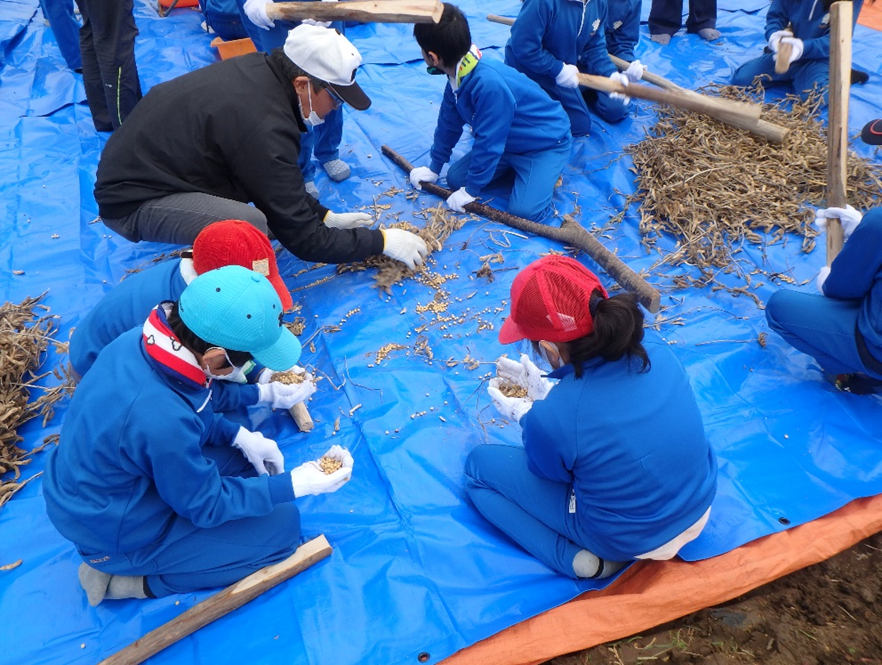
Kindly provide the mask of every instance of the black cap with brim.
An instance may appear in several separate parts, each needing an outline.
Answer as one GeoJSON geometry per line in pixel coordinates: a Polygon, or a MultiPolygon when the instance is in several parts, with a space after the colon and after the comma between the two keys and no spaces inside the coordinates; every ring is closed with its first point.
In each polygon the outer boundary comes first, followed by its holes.
{"type": "Polygon", "coordinates": [[[864,142],[870,145],[882,145],[882,119],[878,119],[868,123],[862,130],[861,137],[864,142]]]}
{"type": "Polygon", "coordinates": [[[327,87],[333,90],[336,95],[353,108],[360,111],[368,109],[371,105],[371,100],[360,87],[357,83],[354,82],[347,86],[338,85],[326,82],[327,87]]]}

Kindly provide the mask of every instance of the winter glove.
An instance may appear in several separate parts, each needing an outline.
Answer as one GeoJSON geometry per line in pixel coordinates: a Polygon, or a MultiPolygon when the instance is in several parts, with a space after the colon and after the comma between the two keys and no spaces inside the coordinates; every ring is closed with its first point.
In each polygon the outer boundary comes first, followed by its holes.
{"type": "Polygon", "coordinates": [[[259,432],[252,432],[241,426],[232,444],[235,448],[239,449],[253,466],[259,475],[267,474],[276,475],[284,472],[284,458],[275,441],[265,437],[259,432]]]}
{"type": "Polygon", "coordinates": [[[579,86],[578,78],[579,70],[575,65],[565,64],[555,78],[555,82],[560,86],[566,88],[578,88],[579,86]]]}
{"type": "Polygon", "coordinates": [[[269,19],[266,8],[267,4],[274,4],[272,0],[246,0],[243,7],[244,12],[250,21],[259,28],[266,30],[275,26],[274,20],[269,19]]]}
{"type": "Polygon", "coordinates": [[[816,280],[817,287],[819,292],[823,295],[825,295],[823,287],[824,284],[831,271],[831,267],[826,265],[821,268],[816,280]]]}
{"type": "Polygon", "coordinates": [[[554,383],[543,376],[543,372],[534,364],[526,354],[521,354],[520,362],[504,357],[497,359],[497,376],[510,383],[515,384],[527,389],[529,400],[540,400],[545,398],[552,387],[554,383]]]}
{"type": "Polygon", "coordinates": [[[453,210],[459,212],[466,212],[464,206],[476,200],[476,198],[467,193],[465,186],[452,193],[446,200],[447,205],[453,210]]]}
{"type": "MultiPolygon", "coordinates": [[[[333,21],[319,21],[312,19],[305,19],[301,21],[304,24],[312,25],[325,28],[329,28],[333,21]]],[[[324,2],[335,2],[338,0],[321,0],[324,2]]]]}
{"type": "MultiPolygon", "coordinates": [[[[614,72],[608,77],[613,81],[619,83],[624,86],[627,87],[629,83],[629,78],[624,72],[614,72]]],[[[632,99],[628,96],[618,92],[610,92],[610,98],[622,100],[624,105],[628,105],[632,99]]]]}
{"type": "Polygon", "coordinates": [[[312,376],[300,367],[296,366],[289,371],[303,375],[304,379],[300,384],[286,384],[276,381],[271,381],[270,377],[273,372],[265,370],[258,376],[259,402],[268,403],[275,409],[287,409],[308,399],[316,390],[316,386],[312,376]]]}
{"type": "Polygon", "coordinates": [[[804,51],[804,44],[801,39],[793,37],[783,37],[780,42],[782,44],[791,44],[792,50],[788,61],[788,65],[800,59],[804,51]]]}
{"type": "Polygon", "coordinates": [[[299,498],[308,495],[316,495],[336,491],[351,478],[354,461],[352,456],[347,449],[335,444],[323,456],[336,459],[342,463],[341,468],[330,474],[325,474],[318,461],[307,462],[293,469],[290,474],[295,497],[299,498]]]}
{"type": "Polygon", "coordinates": [[[404,263],[412,270],[416,270],[417,266],[421,265],[428,251],[425,241],[417,235],[401,229],[390,228],[382,230],[384,238],[384,245],[383,254],[404,263]]]}
{"type": "Polygon", "coordinates": [[[825,209],[817,210],[814,222],[817,227],[821,230],[826,230],[827,218],[838,218],[842,226],[844,239],[848,239],[860,222],[862,218],[862,214],[850,205],[846,204],[846,208],[832,207],[825,209]]]}
{"type": "Polygon", "coordinates": [[[777,53],[779,49],[781,40],[784,38],[793,38],[793,33],[789,30],[779,30],[771,34],[769,38],[768,45],[769,49],[774,53],[777,53]]]}
{"type": "Polygon", "coordinates": [[[371,226],[375,220],[369,214],[363,213],[337,213],[330,211],[325,216],[323,221],[325,225],[332,228],[345,229],[351,229],[371,226]]]}
{"type": "Polygon", "coordinates": [[[623,73],[628,77],[630,82],[637,82],[641,80],[648,67],[644,65],[638,60],[634,60],[623,73]]]}
{"type": "Polygon", "coordinates": [[[409,176],[410,182],[416,189],[421,190],[422,188],[420,183],[423,182],[435,183],[439,176],[428,167],[417,167],[411,170],[409,176]]]}

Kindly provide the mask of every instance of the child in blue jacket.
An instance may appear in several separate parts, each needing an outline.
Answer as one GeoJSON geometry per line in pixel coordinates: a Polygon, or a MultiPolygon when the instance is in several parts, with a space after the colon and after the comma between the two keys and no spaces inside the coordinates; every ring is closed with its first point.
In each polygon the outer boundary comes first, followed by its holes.
{"type": "MultiPolygon", "coordinates": [[[[764,55],[740,65],[732,76],[732,84],[740,86],[749,86],[757,76],[765,75],[771,78],[762,82],[765,87],[774,87],[791,85],[803,100],[815,88],[824,90],[823,103],[826,105],[829,80],[830,28],[830,15],[829,10],[832,0],[772,0],[766,19],[765,36],[768,42],[764,55]],[[775,60],[781,44],[788,44],[792,47],[789,70],[781,74],[775,73],[775,60]]],[[[856,22],[864,0],[853,0],[853,17],[856,22]]]]}
{"type": "Polygon", "coordinates": [[[504,357],[497,362],[497,377],[490,382],[489,394],[502,415],[521,425],[523,446],[479,445],[469,455],[465,468],[468,494],[481,514],[526,550],[559,573],[574,578],[600,578],[612,575],[633,559],[665,560],[674,557],[681,547],[697,537],[708,520],[716,489],[717,467],[687,375],[666,344],[658,340],[644,342],[643,315],[631,293],[610,298],[596,276],[572,258],[552,255],[533,262],[516,277],[511,287],[511,312],[498,334],[502,344],[527,339],[553,369],[554,386],[524,354],[519,363],[504,357]],[[526,389],[527,397],[508,397],[501,391],[503,381],[526,389]]]}
{"type": "Polygon", "coordinates": [[[163,303],[153,310],[141,330],[132,329],[108,344],[77,388],[62,427],[59,446],[48,454],[43,490],[48,516],[58,531],[75,545],[83,560],[78,577],[93,607],[105,599],[157,597],[230,584],[265,566],[283,560],[295,551],[300,537],[299,512],[293,500],[306,495],[335,491],[351,477],[353,461],[348,452],[336,446],[327,453],[341,461],[343,468],[327,476],[316,462],[308,462],[284,474],[284,458],[275,442],[224,419],[207,407],[214,392],[212,378],[231,373],[251,357],[274,370],[286,370],[300,359],[300,343],[281,323],[282,302],[265,277],[239,266],[229,266],[202,274],[187,286],[178,302],[163,303]]]}
{"type": "Polygon", "coordinates": [[[609,53],[630,62],[635,61],[635,49],[639,41],[639,34],[641,7],[641,0],[606,0],[608,8],[607,13],[607,20],[605,24],[605,33],[607,48],[609,53]]]}
{"type": "Polygon", "coordinates": [[[625,74],[618,72],[609,58],[605,32],[608,28],[606,0],[524,0],[505,49],[505,63],[524,73],[539,84],[551,97],[561,103],[570,120],[572,134],[576,137],[589,134],[591,126],[589,108],[604,120],[612,123],[621,121],[627,116],[626,101],[622,97],[579,87],[577,73],[582,73],[610,77],[626,85],[629,80],[636,81],[642,77],[642,68],[639,63],[625,74]]]}
{"type": "Polygon", "coordinates": [[[448,81],[439,113],[430,156],[430,166],[414,168],[410,174],[411,183],[419,189],[422,181],[435,183],[444,164],[448,162],[466,124],[471,126],[474,140],[471,152],[448,168],[447,181],[453,192],[446,202],[452,209],[463,212],[463,206],[477,199],[493,180],[513,171],[515,180],[509,200],[509,213],[539,222],[548,215],[554,188],[570,156],[571,137],[566,116],[558,105],[554,104],[536,83],[503,63],[482,58],[480,51],[472,45],[467,19],[457,7],[445,2],[440,23],[415,24],[414,33],[430,73],[447,74],[448,81]]]}

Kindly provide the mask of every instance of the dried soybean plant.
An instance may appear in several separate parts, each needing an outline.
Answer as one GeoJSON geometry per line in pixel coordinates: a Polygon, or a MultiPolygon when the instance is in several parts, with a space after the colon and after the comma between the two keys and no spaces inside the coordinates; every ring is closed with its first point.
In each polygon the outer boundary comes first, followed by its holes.
{"type": "MultiPolygon", "coordinates": [[[[804,102],[791,95],[775,104],[763,103],[763,119],[791,130],[783,145],[775,144],[702,115],[666,106],[659,107],[659,119],[643,141],[625,148],[634,160],[638,192],[627,199],[626,206],[640,200],[640,228],[644,245],[651,248],[662,234],[672,234],[681,246],[667,262],[676,265],[688,263],[699,269],[706,284],[716,271],[733,272],[733,249],[746,242],[759,245],[765,241],[759,232],[770,233],[769,244],[781,241],[787,233],[802,237],[802,252],[812,251],[818,231],[810,225],[814,214],[808,206],[823,206],[826,187],[826,134],[817,116],[822,97],[816,92],[804,102]]],[[[882,168],[849,152],[848,163],[848,201],[859,210],[871,207],[882,191],[882,168]]],[[[762,89],[758,85],[747,90],[731,86],[710,86],[709,92],[725,98],[762,103],[762,89]]],[[[685,286],[690,280],[681,280],[676,286],[685,286]]]]}
{"type": "MultiPolygon", "coordinates": [[[[440,204],[427,210],[427,221],[424,227],[420,228],[406,221],[393,223],[387,228],[398,228],[417,234],[426,242],[429,255],[441,249],[448,237],[465,223],[465,218],[451,213],[440,204]]],[[[376,287],[391,295],[391,286],[398,283],[404,279],[426,271],[424,266],[413,272],[402,262],[383,255],[377,255],[360,262],[338,266],[338,273],[360,271],[375,267],[378,271],[374,277],[376,287]]]]}
{"type": "Polygon", "coordinates": [[[12,475],[12,477],[0,477],[0,506],[4,505],[14,494],[39,473],[19,483],[22,467],[30,463],[32,455],[58,438],[49,436],[41,445],[28,453],[16,445],[24,439],[16,433],[20,426],[34,417],[43,416],[43,427],[53,416],[55,403],[72,391],[72,382],[68,380],[52,389],[36,385],[37,381],[53,372],[58,379],[63,378],[57,370],[39,375],[35,374],[41,363],[41,357],[53,340],[52,336],[57,329],[56,316],[48,314],[49,308],[39,303],[45,294],[37,297],[29,297],[18,305],[7,302],[0,307],[0,476],[12,475]],[[31,390],[44,391],[37,399],[30,401],[31,390]],[[46,314],[35,314],[35,309],[43,310],[46,314]]]}

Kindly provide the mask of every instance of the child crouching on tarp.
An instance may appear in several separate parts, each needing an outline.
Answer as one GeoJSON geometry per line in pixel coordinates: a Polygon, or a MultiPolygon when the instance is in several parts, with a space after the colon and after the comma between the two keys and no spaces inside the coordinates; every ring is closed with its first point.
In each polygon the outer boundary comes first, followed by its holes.
{"type": "Polygon", "coordinates": [[[516,277],[511,288],[511,313],[498,334],[502,344],[528,339],[554,369],[547,380],[525,354],[519,363],[502,357],[488,392],[501,413],[521,425],[523,446],[479,445],[469,455],[465,469],[468,493],[479,512],[539,560],[560,573],[573,578],[602,578],[612,575],[633,559],[670,559],[705,527],[716,488],[717,465],[705,436],[702,420],[685,370],[662,341],[644,341],[643,316],[632,294],[609,297],[597,277],[572,258],[550,255],[531,264],[516,277]],[[506,382],[527,388],[527,397],[506,397],[506,382]]]}
{"type": "MultiPolygon", "coordinates": [[[[773,0],[767,15],[765,33],[768,44],[764,54],[739,66],[733,75],[732,84],[739,86],[750,86],[756,76],[767,76],[770,80],[762,82],[765,88],[790,84],[803,100],[816,88],[823,91],[823,103],[826,104],[829,80],[830,28],[830,6],[833,0],[773,0]],[[789,67],[785,73],[776,73],[776,56],[783,45],[790,46],[789,67]]],[[[853,17],[856,22],[864,0],[853,0],[853,17]]]]}
{"type": "Polygon", "coordinates": [[[501,62],[481,58],[481,52],[472,44],[468,23],[462,11],[447,2],[439,23],[415,24],[414,34],[430,73],[446,74],[448,78],[437,122],[429,167],[417,167],[410,172],[411,183],[419,189],[421,182],[435,183],[443,166],[448,162],[466,124],[471,126],[474,139],[471,152],[448,168],[447,183],[454,191],[446,201],[450,208],[464,213],[463,206],[475,200],[493,180],[513,171],[515,178],[507,208],[511,214],[539,222],[548,215],[555,186],[570,156],[571,140],[568,120],[560,106],[552,102],[539,86],[527,77],[501,62]]]}

